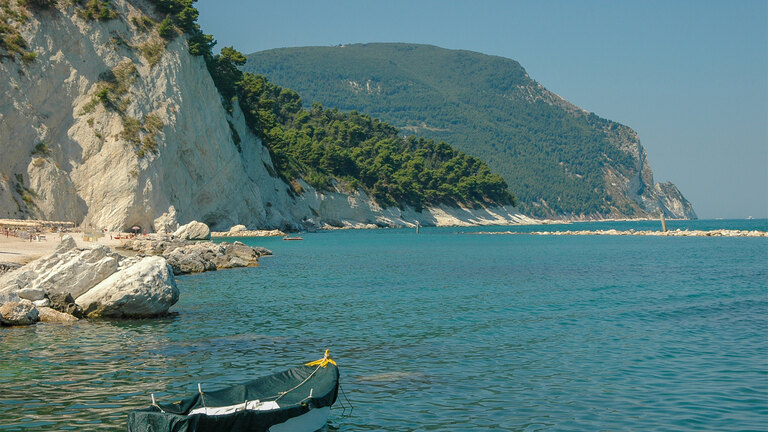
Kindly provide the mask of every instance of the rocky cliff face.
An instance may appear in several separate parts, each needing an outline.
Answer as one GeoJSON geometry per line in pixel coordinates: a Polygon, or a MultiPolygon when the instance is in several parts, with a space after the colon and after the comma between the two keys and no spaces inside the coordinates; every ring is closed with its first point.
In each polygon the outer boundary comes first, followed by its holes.
{"type": "MultiPolygon", "coordinates": [[[[19,31],[36,56],[30,63],[4,57],[0,62],[0,143],[0,217],[27,217],[69,221],[98,228],[123,229],[136,225],[152,231],[152,221],[174,205],[180,222],[198,219],[219,230],[238,224],[262,228],[317,226],[398,225],[397,209],[381,209],[363,194],[322,194],[305,185],[305,196],[295,196],[284,182],[269,173],[274,172],[268,151],[247,128],[238,107],[228,114],[201,57],[190,56],[185,38],[180,36],[167,44],[144,19],[161,20],[149,3],[136,0],[112,0],[117,17],[107,21],[85,20],[71,2],[62,2],[53,9],[33,13],[19,31]]],[[[431,212],[408,215],[414,219],[461,222],[479,217],[475,212],[457,212],[449,218],[433,216],[431,212]]],[[[521,216],[512,209],[487,209],[500,217],[496,222],[513,223],[521,216]]]]}
{"type": "MultiPolygon", "coordinates": [[[[690,202],[685,198],[675,185],[670,182],[663,183],[654,183],[653,173],[647,158],[647,154],[639,139],[638,134],[632,129],[624,125],[609,121],[603,121],[601,129],[608,142],[630,156],[633,162],[632,167],[623,167],[618,164],[607,164],[603,171],[605,177],[606,191],[612,200],[612,213],[608,216],[614,218],[623,218],[628,216],[645,217],[658,217],[662,212],[667,218],[696,219],[697,217],[690,202]]],[[[526,92],[532,97],[537,97],[547,103],[564,109],[574,115],[590,118],[588,112],[572,104],[561,97],[549,91],[536,82],[533,88],[528,88],[526,92]]]]}

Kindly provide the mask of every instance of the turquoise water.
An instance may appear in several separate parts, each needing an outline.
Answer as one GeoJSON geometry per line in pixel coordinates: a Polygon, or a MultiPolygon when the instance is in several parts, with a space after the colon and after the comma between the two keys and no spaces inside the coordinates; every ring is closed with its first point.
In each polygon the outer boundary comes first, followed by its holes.
{"type": "MultiPolygon", "coordinates": [[[[260,268],[237,269],[177,278],[182,300],[173,308],[177,315],[157,320],[98,322],[0,329],[0,431],[124,430],[127,410],[148,405],[150,392],[168,402],[195,391],[197,382],[210,389],[316,359],[329,347],[342,370],[342,386],[354,407],[351,413],[334,408],[328,430],[353,431],[616,430],[768,430],[768,238],[709,238],[496,236],[464,234],[489,228],[424,228],[418,236],[411,230],[341,231],[303,234],[304,242],[285,242],[278,239],[249,239],[243,241],[273,249],[275,256],[262,259],[260,268]]],[[[670,221],[670,227],[768,229],[768,221],[670,221]]],[[[550,229],[658,228],[658,223],[623,223],[546,226],[550,229]]],[[[524,232],[542,227],[511,227],[524,232]]]]}

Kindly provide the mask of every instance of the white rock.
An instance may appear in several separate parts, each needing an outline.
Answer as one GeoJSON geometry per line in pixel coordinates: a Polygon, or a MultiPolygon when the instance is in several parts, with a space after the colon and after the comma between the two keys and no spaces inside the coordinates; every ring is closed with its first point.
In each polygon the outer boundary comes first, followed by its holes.
{"type": "Polygon", "coordinates": [[[32,302],[38,310],[43,307],[49,307],[51,303],[50,299],[46,298],[42,298],[44,299],[36,300],[32,302]]]}
{"type": "Polygon", "coordinates": [[[153,225],[156,232],[162,234],[167,234],[172,233],[178,229],[179,227],[176,210],[174,206],[170,206],[167,212],[162,214],[161,216],[155,219],[153,225]]]}
{"type": "Polygon", "coordinates": [[[20,298],[32,301],[36,301],[44,299],[46,293],[44,289],[37,287],[27,287],[29,288],[24,288],[18,291],[17,294],[20,298]]]}
{"type": "Polygon", "coordinates": [[[189,223],[180,227],[175,231],[173,235],[178,238],[186,240],[209,240],[211,236],[209,227],[205,224],[197,221],[193,221],[189,223]]]}
{"type": "Polygon", "coordinates": [[[236,225],[232,227],[231,227],[229,231],[231,233],[235,233],[240,232],[247,231],[247,227],[244,225],[236,225]]]}
{"type": "Polygon", "coordinates": [[[77,248],[77,244],[71,235],[68,234],[63,236],[61,242],[57,248],[56,248],[54,253],[58,254],[62,254],[74,249],[77,248]]]}
{"type": "Polygon", "coordinates": [[[83,308],[85,315],[91,317],[149,317],[163,315],[178,299],[179,293],[172,272],[165,259],[161,257],[147,257],[133,265],[112,275],[84,294],[76,299],[76,303],[83,308]]]}

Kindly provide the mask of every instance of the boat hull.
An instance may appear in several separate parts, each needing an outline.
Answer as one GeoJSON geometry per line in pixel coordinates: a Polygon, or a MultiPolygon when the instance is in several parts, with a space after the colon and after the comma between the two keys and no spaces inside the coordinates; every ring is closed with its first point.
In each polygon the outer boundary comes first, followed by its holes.
{"type": "Polygon", "coordinates": [[[314,432],[323,428],[326,424],[330,414],[330,407],[322,407],[308,411],[308,412],[297,417],[294,417],[282,423],[274,425],[269,428],[269,432],[314,432]]]}

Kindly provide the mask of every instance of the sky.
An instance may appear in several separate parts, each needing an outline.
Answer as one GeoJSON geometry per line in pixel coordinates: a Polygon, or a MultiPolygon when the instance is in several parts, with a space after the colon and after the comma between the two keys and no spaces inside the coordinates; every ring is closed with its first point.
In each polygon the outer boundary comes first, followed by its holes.
{"type": "Polygon", "coordinates": [[[246,54],[274,48],[301,46],[331,46],[345,43],[400,42],[429,44],[451,49],[464,49],[518,60],[534,80],[578,106],[610,120],[625,124],[638,132],[657,182],[672,181],[692,204],[701,219],[724,218],[768,218],[768,0],[666,0],[556,1],[466,0],[310,1],[198,0],[199,22],[205,33],[213,34],[218,43],[214,50],[229,45],[246,54]]]}

